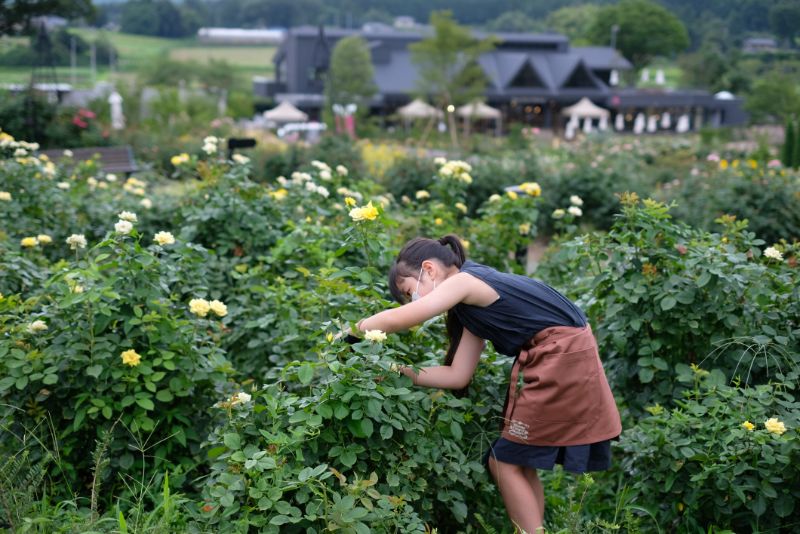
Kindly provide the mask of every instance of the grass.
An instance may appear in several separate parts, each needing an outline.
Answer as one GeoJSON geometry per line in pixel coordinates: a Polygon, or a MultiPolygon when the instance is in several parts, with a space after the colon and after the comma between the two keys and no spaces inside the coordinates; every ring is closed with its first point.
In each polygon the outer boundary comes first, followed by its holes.
{"type": "MultiPolygon", "coordinates": [[[[76,28],[69,31],[90,42],[102,36],[106,37],[116,49],[119,55],[118,62],[118,71],[124,75],[131,75],[163,54],[168,55],[171,59],[183,62],[196,62],[204,65],[213,59],[226,61],[231,65],[237,77],[237,86],[249,88],[252,77],[258,75],[262,76],[271,74],[273,70],[272,59],[276,50],[275,45],[253,46],[212,45],[200,42],[193,38],[173,39],[100,31],[90,28],[76,28]]],[[[0,67],[0,80],[4,83],[26,83],[30,80],[31,72],[30,67],[0,67]]],[[[76,85],[80,88],[92,87],[92,81],[90,68],[84,59],[76,69],[76,85]]],[[[28,38],[16,38],[2,37],[0,41],[0,51],[17,46],[27,46],[28,38]]],[[[72,75],[70,67],[56,67],[56,76],[60,82],[71,83],[72,75]]],[[[97,81],[107,80],[111,74],[107,66],[98,65],[97,81]]]]}

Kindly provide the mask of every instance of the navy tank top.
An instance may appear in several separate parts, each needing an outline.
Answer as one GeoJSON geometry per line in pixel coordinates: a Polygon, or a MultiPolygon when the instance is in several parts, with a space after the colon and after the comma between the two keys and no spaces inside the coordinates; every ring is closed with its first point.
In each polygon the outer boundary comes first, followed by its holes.
{"type": "Polygon", "coordinates": [[[586,316],[580,308],[553,288],[538,280],[525,276],[500,272],[490,267],[467,260],[459,270],[474,276],[487,284],[497,292],[499,298],[489,306],[481,307],[460,303],[450,309],[466,328],[475,335],[491,342],[497,352],[514,357],[518,356],[521,349],[535,334],[548,327],[559,326],[584,327],[587,323],[586,316]]]}

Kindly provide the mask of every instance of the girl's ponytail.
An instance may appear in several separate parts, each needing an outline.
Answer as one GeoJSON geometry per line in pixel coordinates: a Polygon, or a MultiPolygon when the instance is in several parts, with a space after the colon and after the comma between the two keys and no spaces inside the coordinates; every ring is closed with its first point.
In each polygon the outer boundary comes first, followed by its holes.
{"type": "Polygon", "coordinates": [[[450,247],[457,259],[456,266],[461,267],[466,260],[465,250],[461,241],[455,234],[448,234],[438,240],[441,245],[450,247]]]}

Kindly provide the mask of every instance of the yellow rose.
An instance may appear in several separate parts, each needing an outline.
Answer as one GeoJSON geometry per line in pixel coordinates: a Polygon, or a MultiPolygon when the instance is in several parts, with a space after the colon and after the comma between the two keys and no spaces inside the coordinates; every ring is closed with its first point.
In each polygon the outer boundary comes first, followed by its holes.
{"type": "Polygon", "coordinates": [[[527,194],[531,196],[537,197],[541,195],[541,188],[538,183],[534,182],[526,182],[520,185],[520,189],[527,194]]]}
{"type": "Polygon", "coordinates": [[[516,192],[512,191],[508,191],[507,194],[510,199],[515,200],[518,198],[518,194],[516,192]]]}
{"type": "Polygon", "coordinates": [[[141,357],[135,350],[131,349],[121,353],[122,364],[134,367],[140,365],[141,357]]]}
{"type": "Polygon", "coordinates": [[[530,224],[528,223],[523,223],[518,226],[518,230],[521,235],[528,235],[530,231],[530,224]]]}
{"type": "Polygon", "coordinates": [[[457,202],[454,207],[463,213],[466,214],[468,210],[466,205],[460,202],[457,202]]]}
{"type": "Polygon", "coordinates": [[[163,231],[159,231],[154,236],[154,241],[158,244],[162,246],[170,245],[175,243],[175,239],[173,235],[169,232],[163,231]]]}
{"type": "Polygon", "coordinates": [[[430,194],[428,191],[424,190],[418,190],[415,195],[416,199],[421,200],[425,199],[430,198],[430,194]]]}
{"type": "Polygon", "coordinates": [[[36,238],[39,244],[43,244],[43,245],[52,243],[52,237],[46,234],[39,234],[36,238]]]}
{"type": "Polygon", "coordinates": [[[10,193],[5,191],[0,191],[0,200],[5,201],[11,201],[12,199],[12,197],[10,193]]]}
{"type": "Polygon", "coordinates": [[[770,432],[777,435],[781,435],[786,432],[786,428],[784,423],[780,421],[776,418],[769,418],[764,424],[765,428],[770,432]]]}
{"type": "Polygon", "coordinates": [[[349,207],[353,207],[357,204],[356,200],[352,197],[349,196],[344,199],[345,205],[349,207]]]}
{"type": "Polygon", "coordinates": [[[38,241],[36,237],[25,237],[20,240],[20,245],[25,248],[30,248],[34,247],[38,245],[38,241]]]}
{"type": "Polygon", "coordinates": [[[356,222],[367,220],[371,221],[376,219],[379,213],[376,207],[372,205],[371,200],[366,206],[362,207],[353,208],[349,213],[352,220],[356,222]]]}
{"type": "Polygon", "coordinates": [[[438,226],[443,224],[443,220],[442,219],[437,217],[437,218],[434,219],[434,224],[438,226]]]}
{"type": "Polygon", "coordinates": [[[207,300],[201,298],[199,299],[194,299],[190,300],[189,304],[189,308],[190,312],[201,317],[205,317],[211,309],[210,304],[207,300]]]}
{"type": "Polygon", "coordinates": [[[225,304],[218,300],[212,300],[209,304],[210,310],[220,317],[224,317],[227,313],[227,308],[225,304]]]}
{"type": "Polygon", "coordinates": [[[755,427],[755,425],[748,421],[746,421],[741,424],[742,428],[743,428],[749,431],[753,431],[755,427]]]}

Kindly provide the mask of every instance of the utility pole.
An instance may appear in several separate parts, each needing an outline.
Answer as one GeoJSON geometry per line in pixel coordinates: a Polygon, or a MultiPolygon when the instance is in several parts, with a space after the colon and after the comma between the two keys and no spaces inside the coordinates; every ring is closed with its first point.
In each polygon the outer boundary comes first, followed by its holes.
{"type": "Polygon", "coordinates": [[[97,68],[96,63],[96,45],[94,39],[90,46],[90,68],[91,72],[92,86],[96,85],[97,68]]]}

